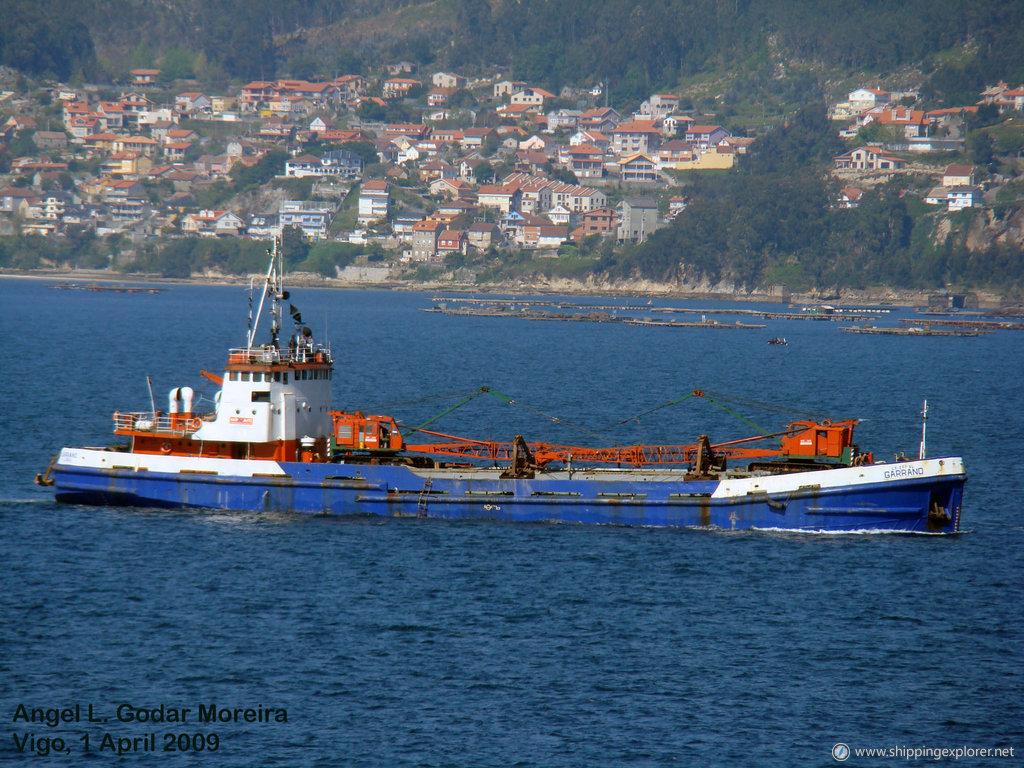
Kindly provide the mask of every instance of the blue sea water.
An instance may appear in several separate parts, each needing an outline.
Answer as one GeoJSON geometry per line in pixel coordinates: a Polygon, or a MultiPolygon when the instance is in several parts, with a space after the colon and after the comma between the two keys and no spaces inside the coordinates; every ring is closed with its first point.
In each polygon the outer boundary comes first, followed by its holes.
{"type": "MultiPolygon", "coordinates": [[[[41,281],[0,280],[0,427],[0,763],[15,765],[420,766],[832,766],[832,748],[1014,748],[1014,759],[962,758],[962,765],[1013,765],[1024,752],[1024,525],[1021,521],[1024,334],[1004,331],[979,338],[910,338],[843,334],[834,323],[770,320],[764,330],[709,330],[451,317],[427,312],[433,297],[411,292],[294,290],[292,299],[316,333],[331,340],[336,359],[335,405],[392,414],[411,425],[424,421],[485,384],[528,407],[481,396],[434,425],[457,435],[591,443],[607,441],[690,442],[703,432],[720,441],[750,433],[724,411],[696,398],[620,423],[699,388],[841,418],[860,417],[856,441],[881,457],[918,451],[921,400],[929,399],[928,454],[963,454],[970,474],[960,536],[815,535],[147,510],[59,505],[31,480],[62,446],[108,443],[112,410],[148,410],[147,375],[162,408],[169,388],[188,384],[210,399],[216,388],[197,374],[223,366],[226,347],[244,345],[247,288],[179,286],[155,295],[56,291],[41,281]],[[185,723],[121,722],[125,707],[189,711],[185,723]],[[77,706],[83,722],[25,723],[19,711],[77,706]],[[257,721],[198,722],[199,706],[253,711],[257,721]],[[117,756],[118,741],[154,733],[155,752],[141,738],[117,756]],[[44,739],[63,739],[65,750],[40,757],[44,739]],[[772,335],[789,339],[786,347],[766,345],[772,335]]],[[[737,408],[766,429],[783,426],[787,414],[737,408]]],[[[907,759],[854,757],[849,765],[894,765],[907,759]]]]}

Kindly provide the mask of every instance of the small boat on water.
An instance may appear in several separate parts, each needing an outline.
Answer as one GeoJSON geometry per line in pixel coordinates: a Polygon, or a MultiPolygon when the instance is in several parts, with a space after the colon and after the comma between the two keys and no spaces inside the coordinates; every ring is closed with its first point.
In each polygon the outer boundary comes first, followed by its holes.
{"type": "Polygon", "coordinates": [[[788,344],[787,340],[783,337],[774,337],[771,339],[769,339],[767,343],[770,345],[786,345],[788,344]]]}
{"type": "Polygon", "coordinates": [[[502,520],[818,531],[891,531],[951,533],[959,530],[966,472],[961,457],[922,458],[882,463],[853,443],[854,421],[795,421],[774,434],[714,444],[704,434],[692,444],[591,447],[528,442],[518,434],[509,442],[488,441],[405,427],[392,417],[331,408],[334,362],[331,346],[316,341],[293,306],[288,304],[296,332],[286,344],[281,339],[287,294],[279,248],[272,251],[255,323],[250,322],[246,346],[229,350],[223,374],[201,372],[220,387],[212,413],[198,413],[190,387],[177,387],[170,391],[168,412],[114,412],[113,431],[123,442],[106,448],[65,447],[36,481],[53,488],[57,501],[86,504],[502,520]],[[270,339],[258,345],[256,335],[269,302],[270,339]]]}

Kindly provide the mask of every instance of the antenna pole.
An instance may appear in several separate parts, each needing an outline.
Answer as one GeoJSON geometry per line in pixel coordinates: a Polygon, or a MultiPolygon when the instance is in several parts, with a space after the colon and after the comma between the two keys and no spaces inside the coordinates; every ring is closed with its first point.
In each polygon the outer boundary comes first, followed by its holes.
{"type": "Polygon", "coordinates": [[[151,408],[155,419],[156,413],[155,400],[152,385],[150,376],[146,375],[147,383],[151,404],[151,408]]]}
{"type": "Polygon", "coordinates": [[[924,459],[926,455],[926,426],[928,411],[927,401],[925,398],[922,413],[922,427],[921,440],[919,448],[919,459],[924,459]]]}
{"type": "Polygon", "coordinates": [[[276,252],[277,250],[277,241],[275,238],[274,247],[274,252],[267,251],[271,257],[260,302],[255,321],[249,332],[247,343],[247,348],[251,349],[253,345],[255,333],[258,328],[263,309],[266,299],[277,264],[276,252]]]}

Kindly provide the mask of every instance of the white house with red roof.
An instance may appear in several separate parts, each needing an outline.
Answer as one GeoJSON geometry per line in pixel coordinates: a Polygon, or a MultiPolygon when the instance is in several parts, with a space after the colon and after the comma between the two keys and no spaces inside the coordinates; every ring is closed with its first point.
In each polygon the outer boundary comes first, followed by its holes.
{"type": "Polygon", "coordinates": [[[156,84],[158,78],[161,73],[161,69],[134,69],[130,71],[133,80],[133,85],[138,86],[150,86],[156,84]]]}
{"type": "Polygon", "coordinates": [[[924,112],[900,106],[895,107],[881,107],[870,111],[863,118],[864,125],[874,122],[884,126],[894,126],[903,130],[905,138],[914,138],[926,136],[929,122],[924,112]]]}
{"type": "Polygon", "coordinates": [[[417,80],[409,78],[392,78],[384,82],[382,88],[382,96],[386,99],[397,99],[406,97],[415,88],[422,88],[422,83],[417,80]]]}
{"type": "Polygon", "coordinates": [[[863,190],[850,186],[845,186],[839,192],[839,196],[838,207],[843,208],[856,208],[863,194],[863,190]]]}
{"type": "Polygon", "coordinates": [[[560,152],[559,157],[561,163],[575,174],[576,178],[602,178],[604,174],[604,155],[602,151],[590,144],[585,143],[575,146],[563,147],[560,152]]]}
{"type": "Polygon", "coordinates": [[[124,110],[123,104],[119,102],[102,101],[97,105],[96,114],[99,118],[102,131],[120,131],[125,127],[124,110]]]}
{"type": "Polygon", "coordinates": [[[835,169],[870,170],[897,170],[905,167],[905,162],[901,159],[876,147],[865,146],[854,149],[833,158],[835,169]]]}
{"type": "Polygon", "coordinates": [[[604,134],[599,131],[590,129],[581,130],[572,135],[569,140],[569,146],[575,146],[589,144],[602,152],[607,152],[611,146],[611,140],[604,134]]]}
{"type": "Polygon", "coordinates": [[[528,86],[513,93],[510,98],[511,105],[523,105],[540,108],[543,108],[546,101],[555,99],[555,95],[542,89],[528,86]]]}
{"type": "Polygon", "coordinates": [[[1019,86],[1013,89],[1004,91],[1002,95],[997,101],[1000,111],[1003,112],[1011,110],[1024,111],[1024,86],[1019,86]]]}
{"type": "Polygon", "coordinates": [[[650,156],[644,153],[636,153],[619,159],[618,164],[620,177],[623,183],[649,183],[656,182],[660,179],[660,175],[657,162],[650,156]]]}
{"type": "Polygon", "coordinates": [[[237,236],[243,233],[245,229],[245,225],[241,218],[229,211],[215,210],[202,210],[198,212],[187,215],[182,223],[183,231],[205,237],[230,236],[237,236]]]}
{"type": "Polygon", "coordinates": [[[512,184],[510,185],[484,185],[479,188],[477,193],[479,206],[495,208],[507,214],[519,210],[522,197],[519,185],[512,184]]]}
{"type": "Polygon", "coordinates": [[[210,98],[201,93],[195,92],[188,92],[179,94],[175,98],[175,109],[179,114],[186,115],[205,113],[209,113],[211,109],[211,103],[210,98]]]}

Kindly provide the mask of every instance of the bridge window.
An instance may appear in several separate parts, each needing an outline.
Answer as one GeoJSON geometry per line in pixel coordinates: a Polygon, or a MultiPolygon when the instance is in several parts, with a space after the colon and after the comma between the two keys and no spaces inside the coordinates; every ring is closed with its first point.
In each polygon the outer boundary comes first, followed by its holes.
{"type": "Polygon", "coordinates": [[[251,402],[261,402],[270,403],[270,391],[253,391],[251,394],[251,402]]]}

